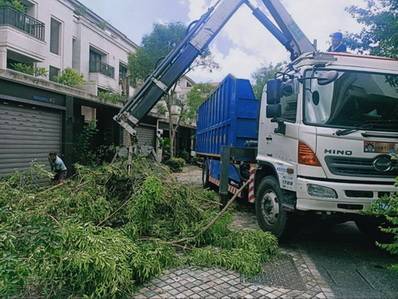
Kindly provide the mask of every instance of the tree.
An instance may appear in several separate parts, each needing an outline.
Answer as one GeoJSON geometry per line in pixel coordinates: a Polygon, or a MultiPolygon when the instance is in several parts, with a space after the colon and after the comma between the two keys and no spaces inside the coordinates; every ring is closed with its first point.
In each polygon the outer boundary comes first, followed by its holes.
{"type": "Polygon", "coordinates": [[[372,55],[389,57],[394,58],[398,58],[398,0],[381,0],[377,1],[373,0],[366,0],[367,4],[367,8],[365,9],[354,6],[347,7],[346,9],[353,17],[357,19],[358,23],[363,23],[366,27],[358,34],[348,34],[346,41],[347,44],[351,49],[356,50],[361,53],[368,52],[372,55]]]}
{"type": "MultiPolygon", "coordinates": [[[[178,23],[160,24],[154,24],[152,33],[144,36],[141,43],[141,47],[137,49],[136,53],[129,53],[128,59],[128,63],[130,74],[130,78],[132,82],[133,86],[137,86],[140,80],[142,80],[152,72],[160,61],[178,45],[182,42],[185,37],[187,30],[186,26],[177,22],[178,23]]],[[[187,71],[187,72],[197,67],[208,68],[210,71],[219,67],[219,65],[214,61],[210,51],[206,49],[201,56],[196,59],[187,71]]]]}
{"type": "Polygon", "coordinates": [[[190,119],[195,120],[196,120],[199,107],[210,95],[215,88],[215,86],[207,83],[200,83],[194,85],[187,95],[188,103],[188,115],[190,119]]]}
{"type": "MultiPolygon", "coordinates": [[[[135,87],[150,74],[161,60],[178,45],[184,40],[187,30],[186,26],[180,23],[170,23],[168,24],[154,24],[153,31],[148,35],[144,36],[141,43],[141,47],[137,49],[136,53],[130,53],[128,59],[128,64],[131,82],[135,87]]],[[[168,114],[170,140],[171,154],[172,159],[175,155],[175,151],[174,142],[179,125],[188,118],[186,104],[184,103],[185,99],[181,98],[176,92],[176,84],[170,90],[163,98],[166,103],[168,114]],[[180,113],[175,114],[176,110],[180,113]]],[[[219,67],[213,58],[209,50],[205,50],[200,57],[196,59],[185,73],[195,68],[200,67],[209,69],[210,71],[219,67]]]]}
{"type": "Polygon", "coordinates": [[[253,89],[255,97],[255,98],[260,99],[262,94],[262,91],[267,81],[274,78],[276,73],[279,72],[283,71],[283,70],[286,66],[286,62],[280,62],[275,65],[274,67],[272,63],[268,65],[264,65],[255,71],[252,75],[253,81],[254,79],[253,89]]]}

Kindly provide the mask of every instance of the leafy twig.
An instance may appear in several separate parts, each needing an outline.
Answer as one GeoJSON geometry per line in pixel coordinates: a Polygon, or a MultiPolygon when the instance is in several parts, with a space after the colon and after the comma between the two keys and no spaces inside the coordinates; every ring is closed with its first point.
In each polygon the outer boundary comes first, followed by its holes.
{"type": "Polygon", "coordinates": [[[40,195],[41,195],[53,190],[54,190],[60,187],[65,184],[70,182],[70,180],[65,180],[61,182],[56,185],[53,186],[37,194],[40,195]]]}
{"type": "MultiPolygon", "coordinates": [[[[218,221],[225,213],[229,208],[238,196],[249,183],[251,181],[247,180],[241,187],[237,192],[227,203],[224,207],[216,216],[216,217],[211,220],[203,229],[199,234],[203,234],[206,231],[218,221]]],[[[169,245],[172,245],[185,242],[193,239],[195,237],[187,237],[171,242],[169,242],[169,245]]]]}

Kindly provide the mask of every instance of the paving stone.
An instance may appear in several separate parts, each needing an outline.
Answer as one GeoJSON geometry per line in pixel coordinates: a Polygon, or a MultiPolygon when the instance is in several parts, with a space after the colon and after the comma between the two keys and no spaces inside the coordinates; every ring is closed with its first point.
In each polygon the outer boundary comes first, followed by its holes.
{"type": "Polygon", "coordinates": [[[203,291],[198,294],[201,298],[208,298],[210,295],[211,294],[205,291],[203,291]]]}

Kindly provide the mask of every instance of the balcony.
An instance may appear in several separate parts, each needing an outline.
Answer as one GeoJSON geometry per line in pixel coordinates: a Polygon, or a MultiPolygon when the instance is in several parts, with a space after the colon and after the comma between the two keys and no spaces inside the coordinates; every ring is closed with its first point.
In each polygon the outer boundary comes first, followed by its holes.
{"type": "Polygon", "coordinates": [[[0,7],[0,25],[8,25],[18,29],[41,41],[44,41],[45,29],[45,24],[31,17],[24,13],[18,11],[9,6],[5,5],[0,7]]]}
{"type": "Polygon", "coordinates": [[[111,78],[114,78],[115,71],[114,67],[111,66],[101,61],[90,61],[89,68],[89,72],[92,73],[99,73],[111,78]]]}

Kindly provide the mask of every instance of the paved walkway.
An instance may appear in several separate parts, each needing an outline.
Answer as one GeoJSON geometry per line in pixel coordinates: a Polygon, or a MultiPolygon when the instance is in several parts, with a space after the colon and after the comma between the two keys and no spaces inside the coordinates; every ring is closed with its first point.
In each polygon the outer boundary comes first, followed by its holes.
{"type": "MultiPolygon", "coordinates": [[[[148,282],[135,294],[133,298],[281,298],[335,298],[331,290],[317,270],[314,264],[305,251],[295,247],[281,247],[282,258],[264,265],[265,273],[253,278],[247,278],[238,273],[215,268],[202,268],[198,267],[180,268],[165,271],[163,275],[148,282]]],[[[258,228],[254,215],[247,211],[236,211],[234,215],[234,220],[230,229],[238,229],[249,230],[258,228]]],[[[186,176],[179,174],[176,178],[181,182],[196,184],[200,181],[200,170],[190,169],[186,176]]]]}
{"type": "MultiPolygon", "coordinates": [[[[145,285],[135,294],[134,298],[281,298],[335,298],[331,290],[319,273],[314,264],[305,251],[298,247],[280,247],[282,254],[281,258],[264,265],[265,273],[250,279],[238,273],[215,268],[202,268],[198,267],[180,268],[165,271],[162,276],[154,279],[145,285]]],[[[230,229],[252,230],[258,227],[253,213],[246,211],[235,211],[234,219],[230,229]]]]}
{"type": "Polygon", "coordinates": [[[248,279],[235,272],[218,269],[200,268],[195,267],[176,269],[166,271],[161,277],[157,278],[146,284],[135,294],[134,298],[281,298],[335,298],[332,292],[316,269],[314,265],[307,255],[299,249],[287,249],[283,248],[282,252],[292,259],[305,288],[296,289],[285,287],[274,286],[248,282],[248,279]]]}

